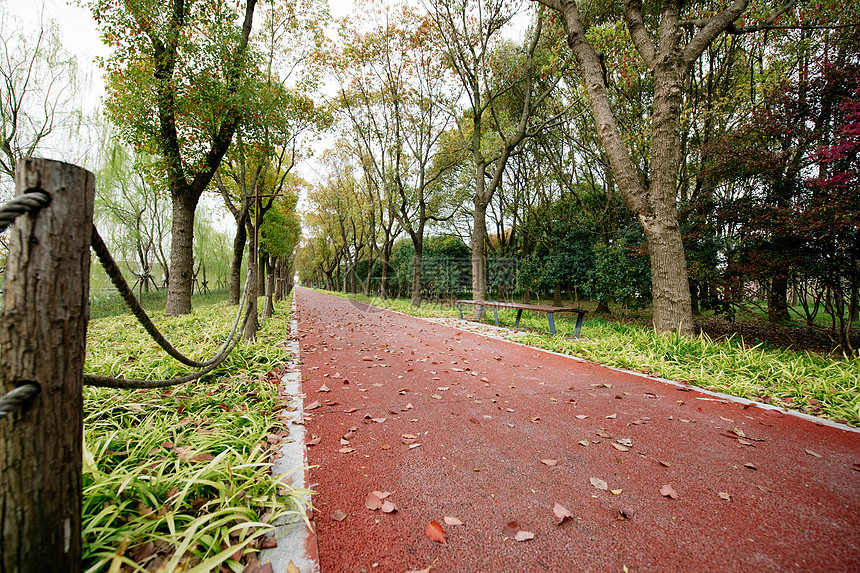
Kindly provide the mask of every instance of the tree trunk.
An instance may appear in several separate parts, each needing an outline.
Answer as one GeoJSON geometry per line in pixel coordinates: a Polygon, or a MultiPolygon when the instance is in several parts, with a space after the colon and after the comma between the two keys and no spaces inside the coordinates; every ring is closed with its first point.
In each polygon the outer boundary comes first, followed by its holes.
{"type": "Polygon", "coordinates": [[[381,263],[382,267],[381,271],[380,292],[380,297],[384,299],[388,298],[389,292],[389,265],[391,249],[390,245],[385,245],[382,250],[381,257],[381,263]]]}
{"type": "Polygon", "coordinates": [[[165,312],[169,316],[175,316],[190,313],[192,309],[191,302],[191,297],[193,282],[193,244],[194,220],[197,200],[175,193],[172,201],[173,211],[171,238],[170,275],[165,312]]]}
{"type": "Polygon", "coordinates": [[[273,314],[275,281],[275,277],[274,266],[272,258],[267,256],[265,257],[266,273],[266,289],[265,287],[266,298],[264,310],[264,318],[266,319],[271,318],[273,314]]]}
{"type": "MultiPolygon", "coordinates": [[[[474,203],[474,218],[471,242],[472,282],[473,300],[486,300],[487,276],[487,266],[485,249],[485,245],[487,233],[486,228],[486,203],[479,200],[476,195],[474,203]]],[[[476,305],[474,312],[477,319],[478,308],[476,305]]]]}
{"type": "Polygon", "coordinates": [[[411,287],[411,305],[416,308],[420,306],[422,298],[421,288],[423,267],[423,234],[416,233],[412,236],[414,249],[412,278],[411,287]]]}
{"type": "Polygon", "coordinates": [[[768,320],[772,322],[779,322],[786,321],[790,319],[788,311],[788,280],[786,275],[778,275],[772,278],[768,294],[768,320]]]}
{"type": "Polygon", "coordinates": [[[648,244],[652,270],[653,322],[655,329],[660,332],[679,332],[683,334],[693,333],[692,313],[682,240],[676,217],[673,219],[646,219],[642,222],[648,244]]]}
{"type": "Polygon", "coordinates": [[[0,570],[7,572],[76,572],[81,570],[81,542],[83,407],[82,389],[89,301],[90,254],[95,183],[93,174],[73,165],[38,159],[24,159],[17,163],[16,186],[18,196],[34,188],[46,190],[52,201],[35,216],[20,215],[8,231],[9,246],[0,337],[0,395],[28,382],[35,382],[42,391],[0,419],[0,570]]]}
{"type": "Polygon", "coordinates": [[[561,286],[560,284],[555,287],[553,294],[552,306],[561,306],[561,286]]]}
{"type": "Polygon", "coordinates": [[[258,309],[258,269],[256,252],[257,248],[256,241],[256,235],[251,224],[250,216],[246,222],[248,227],[247,232],[249,244],[248,275],[247,293],[249,309],[249,317],[245,327],[243,335],[245,340],[253,340],[259,330],[258,309]]]}

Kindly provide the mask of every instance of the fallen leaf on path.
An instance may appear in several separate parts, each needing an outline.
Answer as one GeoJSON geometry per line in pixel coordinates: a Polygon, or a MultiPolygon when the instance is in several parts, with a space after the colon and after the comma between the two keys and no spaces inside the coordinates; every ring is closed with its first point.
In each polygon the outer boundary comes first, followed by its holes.
{"type": "Polygon", "coordinates": [[[525,530],[521,530],[514,535],[514,539],[519,542],[522,542],[533,539],[535,537],[534,533],[525,530]]]}
{"type": "Polygon", "coordinates": [[[321,436],[312,436],[314,437],[305,444],[308,446],[314,446],[319,444],[321,440],[321,436]]]}
{"type": "MultiPolygon", "coordinates": [[[[287,567],[287,573],[301,573],[300,569],[290,560],[287,567]]],[[[273,571],[273,567],[272,567],[271,563],[267,563],[260,569],[259,573],[265,573],[264,568],[268,567],[267,571],[273,571]]]]}
{"type": "Polygon", "coordinates": [[[578,419],[583,420],[588,418],[588,415],[576,415],[575,417],[578,419]]]}
{"type": "Polygon", "coordinates": [[[718,495],[720,498],[726,501],[731,501],[732,497],[731,496],[728,492],[719,492],[718,495]]]}
{"type": "Polygon", "coordinates": [[[806,453],[815,457],[821,458],[822,456],[822,455],[817,453],[810,449],[806,449],[805,451],[806,453]]]}
{"type": "Polygon", "coordinates": [[[343,511],[339,509],[333,512],[331,516],[332,519],[339,522],[344,520],[347,516],[347,514],[343,511]]]}
{"type": "Polygon", "coordinates": [[[636,516],[635,515],[635,511],[629,508],[622,508],[620,511],[621,516],[626,519],[631,519],[636,516]]]}
{"type": "Polygon", "coordinates": [[[350,453],[355,451],[355,449],[351,447],[345,447],[338,450],[339,453],[350,453]]]}
{"type": "Polygon", "coordinates": [[[617,414],[612,414],[605,417],[608,419],[615,419],[617,418],[617,414]]]}
{"type": "Polygon", "coordinates": [[[428,568],[424,568],[426,569],[418,570],[411,570],[405,572],[407,573],[430,573],[430,569],[428,568]]]}
{"type": "Polygon", "coordinates": [[[753,470],[757,470],[758,468],[752,463],[751,463],[747,462],[749,463],[744,463],[743,466],[753,470]]]}
{"type": "Polygon", "coordinates": [[[454,517],[447,516],[443,518],[443,520],[447,525],[453,526],[457,526],[464,525],[462,521],[454,517]]]}
{"type": "Polygon", "coordinates": [[[671,463],[664,461],[660,460],[662,461],[659,461],[659,464],[665,467],[671,467],[671,463]]]}
{"type": "Polygon", "coordinates": [[[632,439],[628,438],[624,438],[616,440],[619,444],[629,447],[633,447],[632,439]]]}
{"type": "Polygon", "coordinates": [[[408,446],[408,449],[413,449],[418,447],[422,445],[419,443],[413,443],[408,446]]]}
{"type": "Polygon", "coordinates": [[[373,418],[371,419],[372,421],[377,423],[381,423],[385,422],[387,418],[383,417],[379,418],[373,418]]]}
{"type": "Polygon", "coordinates": [[[622,452],[626,452],[629,451],[629,448],[623,445],[616,443],[611,443],[612,447],[613,447],[617,450],[622,452]]]}
{"type": "Polygon", "coordinates": [[[614,489],[609,491],[614,495],[620,495],[623,493],[623,489],[614,489]]]}
{"type": "Polygon", "coordinates": [[[396,511],[397,511],[396,505],[392,502],[388,500],[387,500],[382,504],[381,511],[384,513],[392,513],[396,511]]]}
{"type": "Polygon", "coordinates": [[[609,434],[603,431],[597,431],[596,434],[597,435],[600,437],[608,439],[612,439],[612,436],[609,434]]]}
{"type": "Polygon", "coordinates": [[[304,410],[307,411],[316,409],[320,407],[320,403],[317,401],[315,401],[310,404],[306,406],[305,406],[304,410]]]}
{"type": "Polygon", "coordinates": [[[860,463],[855,463],[854,465],[853,463],[852,469],[856,471],[860,471],[860,463]]]}
{"type": "Polygon", "coordinates": [[[660,488],[660,494],[665,497],[668,497],[672,499],[677,499],[678,495],[676,491],[672,488],[672,486],[667,484],[660,488]]]}
{"type": "Polygon", "coordinates": [[[559,460],[551,459],[541,459],[540,461],[544,464],[548,466],[553,467],[557,465],[558,461],[559,460]]]}
{"type": "Polygon", "coordinates": [[[558,520],[557,525],[561,524],[567,519],[572,519],[573,517],[571,513],[565,507],[556,502],[553,508],[553,512],[558,520]]]}
{"type": "Polygon", "coordinates": [[[348,431],[343,437],[344,440],[350,440],[355,434],[355,430],[352,430],[352,429],[348,431]]]}
{"type": "Polygon", "coordinates": [[[319,392],[330,392],[330,389],[324,384],[316,391],[319,392]]]}
{"type": "Polygon", "coordinates": [[[438,394],[434,393],[432,395],[431,393],[431,398],[438,399],[436,400],[441,400],[442,398],[442,396],[438,394]]]}
{"type": "Polygon", "coordinates": [[[592,486],[600,490],[604,491],[608,490],[608,486],[607,482],[599,478],[595,477],[591,477],[589,480],[592,486]]]}
{"type": "Polygon", "coordinates": [[[578,442],[578,443],[583,446],[587,446],[591,443],[586,439],[584,439],[578,442]]]}
{"type": "Polygon", "coordinates": [[[515,540],[520,542],[529,540],[534,538],[534,534],[531,532],[523,530],[517,521],[511,521],[503,527],[502,532],[504,536],[515,539],[515,540]]]}
{"type": "Polygon", "coordinates": [[[357,408],[353,407],[353,408],[348,409],[343,412],[345,413],[353,413],[357,411],[357,408]]]}
{"type": "Polygon", "coordinates": [[[380,449],[385,450],[387,450],[391,448],[391,446],[387,444],[380,446],[380,449]]]}
{"type": "Polygon", "coordinates": [[[375,511],[381,508],[383,504],[382,500],[377,494],[377,492],[369,492],[366,497],[365,506],[367,509],[375,511]]]}
{"type": "Polygon", "coordinates": [[[432,540],[442,544],[447,545],[443,528],[439,523],[435,521],[431,521],[427,526],[425,530],[425,534],[432,540]]]}

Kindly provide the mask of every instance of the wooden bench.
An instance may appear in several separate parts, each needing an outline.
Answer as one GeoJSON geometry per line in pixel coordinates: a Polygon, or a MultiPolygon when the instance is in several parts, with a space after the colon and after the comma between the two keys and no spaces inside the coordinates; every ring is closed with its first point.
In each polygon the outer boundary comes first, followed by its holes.
{"type": "Polygon", "coordinates": [[[574,332],[574,338],[578,338],[580,333],[586,310],[573,308],[542,305],[537,305],[495,301],[456,300],[456,303],[458,307],[460,315],[460,319],[464,319],[462,305],[473,305],[479,307],[478,316],[477,320],[481,321],[485,307],[492,307],[493,309],[496,326],[499,326],[498,311],[499,308],[508,309],[516,309],[517,313],[514,328],[518,327],[523,310],[547,313],[550,332],[554,336],[556,333],[554,318],[554,314],[567,312],[572,313],[577,313],[577,319],[574,332]]]}

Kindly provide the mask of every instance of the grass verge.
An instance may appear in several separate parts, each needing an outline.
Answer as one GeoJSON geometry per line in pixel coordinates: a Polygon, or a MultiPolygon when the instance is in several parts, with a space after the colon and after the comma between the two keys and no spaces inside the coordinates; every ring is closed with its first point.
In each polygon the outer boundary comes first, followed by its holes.
{"type": "MultiPolygon", "coordinates": [[[[528,333],[511,333],[510,339],[528,345],[578,357],[602,364],[684,382],[701,387],[826,418],[860,427],[860,357],[842,360],[804,353],[746,345],[742,339],[734,338],[724,341],[716,341],[704,335],[689,338],[676,335],[662,335],[649,328],[609,321],[602,318],[586,319],[579,339],[572,340],[564,337],[574,332],[575,318],[556,316],[557,336],[549,337],[546,314],[524,313],[519,327],[528,333]]],[[[442,304],[428,304],[416,309],[405,299],[382,299],[332,292],[331,294],[421,317],[460,317],[456,308],[442,304]]],[[[515,322],[515,311],[499,310],[500,325],[512,328],[515,322]]],[[[491,311],[485,320],[494,322],[491,311]]]]}
{"type": "MultiPolygon", "coordinates": [[[[292,514],[305,516],[304,498],[309,492],[292,488],[270,475],[274,449],[290,432],[280,422],[277,413],[289,404],[289,397],[278,396],[279,368],[288,358],[285,345],[289,332],[289,300],[278,304],[275,317],[267,321],[254,342],[242,342],[219,369],[196,382],[159,390],[120,390],[88,387],[84,389],[83,568],[85,572],[108,571],[241,571],[252,562],[274,520],[292,514]]],[[[86,369],[88,373],[146,379],[168,378],[189,373],[192,369],[182,366],[159,349],[131,315],[125,314],[89,322],[86,369]]],[[[153,320],[178,349],[198,360],[210,358],[231,328],[236,309],[222,303],[197,307],[193,314],[173,318],[153,312],[153,320]]]]}

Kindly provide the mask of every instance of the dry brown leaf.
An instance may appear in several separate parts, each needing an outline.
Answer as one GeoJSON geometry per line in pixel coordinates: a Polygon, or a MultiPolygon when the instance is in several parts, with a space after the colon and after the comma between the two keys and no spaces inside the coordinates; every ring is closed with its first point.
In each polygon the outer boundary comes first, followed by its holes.
{"type": "Polygon", "coordinates": [[[608,490],[608,486],[607,482],[599,478],[595,477],[591,477],[589,480],[592,486],[600,490],[604,491],[608,490]]]}
{"type": "Polygon", "coordinates": [[[454,517],[448,516],[444,516],[443,521],[448,525],[453,526],[457,526],[464,525],[462,521],[454,517]]]}
{"type": "Polygon", "coordinates": [[[584,439],[578,442],[578,443],[583,446],[589,446],[590,442],[586,439],[584,439]]]}
{"type": "Polygon", "coordinates": [[[671,485],[667,484],[660,487],[660,494],[665,497],[668,497],[672,499],[677,499],[678,495],[671,485]]]}
{"type": "Polygon", "coordinates": [[[731,501],[732,497],[731,496],[728,492],[719,492],[718,495],[720,498],[726,501],[731,501]]]}
{"type": "Polygon", "coordinates": [[[559,460],[551,459],[541,459],[540,461],[544,464],[548,466],[553,467],[557,465],[558,461],[559,460]]]}
{"type": "Polygon", "coordinates": [[[856,463],[852,465],[852,469],[855,471],[860,471],[860,463],[856,463]]]}
{"type": "Polygon", "coordinates": [[[316,391],[319,392],[330,392],[330,389],[324,384],[316,391]]]}
{"type": "Polygon", "coordinates": [[[442,396],[438,394],[434,393],[432,395],[431,393],[431,398],[438,399],[436,400],[441,400],[442,398],[442,396]]]}
{"type": "Polygon", "coordinates": [[[822,455],[817,453],[814,451],[810,449],[806,449],[805,452],[810,455],[816,457],[820,458],[823,456],[822,455]]]}
{"type": "Polygon", "coordinates": [[[355,449],[351,447],[343,447],[338,450],[339,453],[351,453],[355,451],[355,449]]]}
{"type": "Polygon", "coordinates": [[[617,418],[617,414],[613,413],[615,414],[607,415],[606,418],[609,419],[615,419],[617,418]]]}
{"type": "Polygon", "coordinates": [[[370,510],[374,511],[383,507],[383,503],[380,497],[376,493],[378,492],[369,492],[366,497],[365,503],[365,507],[370,510]]]}
{"type": "Polygon", "coordinates": [[[753,470],[757,470],[758,469],[753,463],[747,462],[748,463],[744,463],[743,466],[753,470]]]}
{"type": "MultiPolygon", "coordinates": [[[[285,573],[301,573],[300,569],[290,560],[288,565],[287,568],[287,572],[285,573]]],[[[263,569],[261,567],[260,573],[263,573],[263,569]]],[[[271,565],[268,562],[267,565],[271,565]]]]}
{"type": "Polygon", "coordinates": [[[614,489],[609,491],[614,495],[620,495],[623,493],[623,489],[614,489]]]}
{"type": "Polygon", "coordinates": [[[617,450],[622,452],[626,452],[629,451],[629,448],[623,445],[616,443],[611,443],[611,446],[615,448],[617,450]]]}
{"type": "Polygon", "coordinates": [[[343,411],[345,412],[343,413],[353,413],[357,411],[357,408],[353,407],[343,411]]]}
{"type": "Polygon", "coordinates": [[[533,539],[535,537],[534,533],[524,530],[520,530],[514,535],[514,539],[519,542],[522,542],[533,539]]]}
{"type": "Polygon", "coordinates": [[[311,403],[304,407],[304,410],[307,411],[313,410],[318,408],[322,405],[317,401],[315,401],[311,403]]]}
{"type": "Polygon", "coordinates": [[[447,545],[443,528],[439,523],[435,521],[431,521],[427,526],[425,530],[425,534],[431,539],[436,542],[440,543],[443,545],[447,545]]]}
{"type": "Polygon", "coordinates": [[[559,525],[563,523],[567,519],[572,519],[573,517],[571,513],[565,507],[558,503],[554,503],[553,512],[558,520],[557,524],[559,525]]]}

